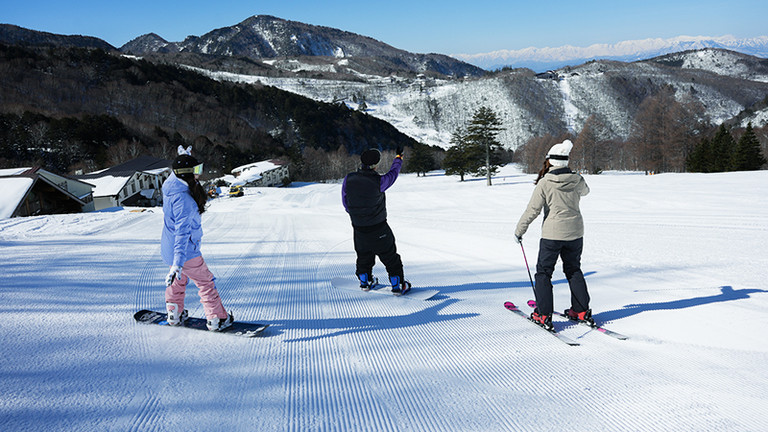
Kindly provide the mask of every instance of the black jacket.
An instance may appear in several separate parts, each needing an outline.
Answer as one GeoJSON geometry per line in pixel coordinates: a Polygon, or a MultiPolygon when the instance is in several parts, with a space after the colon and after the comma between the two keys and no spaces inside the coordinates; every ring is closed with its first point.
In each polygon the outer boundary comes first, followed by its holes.
{"type": "Polygon", "coordinates": [[[385,193],[381,191],[381,176],[374,170],[365,168],[352,173],[348,174],[345,181],[345,205],[350,216],[352,225],[356,227],[365,227],[377,225],[385,222],[387,218],[385,193]]]}

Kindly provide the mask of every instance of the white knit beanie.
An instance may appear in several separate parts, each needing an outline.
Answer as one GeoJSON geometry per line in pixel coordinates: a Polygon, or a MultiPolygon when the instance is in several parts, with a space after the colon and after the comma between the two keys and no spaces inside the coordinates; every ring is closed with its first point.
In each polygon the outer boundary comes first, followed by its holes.
{"type": "Polygon", "coordinates": [[[573,146],[573,144],[570,140],[566,140],[561,143],[554,145],[549,151],[547,155],[547,159],[549,159],[551,165],[555,167],[564,167],[568,166],[569,154],[573,146]]]}

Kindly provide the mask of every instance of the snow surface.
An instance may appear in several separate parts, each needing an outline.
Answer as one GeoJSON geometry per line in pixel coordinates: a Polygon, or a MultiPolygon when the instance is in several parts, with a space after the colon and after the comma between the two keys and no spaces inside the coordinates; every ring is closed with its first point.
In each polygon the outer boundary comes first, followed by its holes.
{"type": "Polygon", "coordinates": [[[572,95],[570,84],[567,78],[559,79],[558,83],[563,97],[564,114],[565,116],[564,121],[569,132],[574,134],[578,132],[574,128],[579,111],[571,101],[571,93],[572,95]]]}
{"type": "MultiPolygon", "coordinates": [[[[587,227],[583,263],[597,320],[631,338],[623,342],[558,320],[555,327],[582,344],[571,348],[503,308],[506,299],[524,305],[532,294],[520,247],[513,242],[513,228],[531,196],[533,176],[505,166],[489,188],[483,179],[458,180],[435,172],[423,177],[403,174],[388,192],[389,217],[410,281],[441,291],[435,300],[421,301],[335,289],[328,281],[335,276],[355,277],[351,224],[340,203],[340,184],[305,184],[289,188],[247,188],[245,197],[215,199],[204,216],[203,255],[214,273],[223,301],[239,320],[271,324],[263,336],[253,339],[136,324],[131,315],[142,308],[162,309],[165,268],[158,253],[163,210],[63,215],[0,220],[0,243],[2,324],[0,328],[0,430],[92,431],[117,430],[194,430],[559,431],[578,424],[581,431],[764,431],[768,410],[768,345],[762,325],[768,319],[766,171],[744,173],[640,175],[620,172],[586,177],[592,191],[581,203],[587,227]]],[[[540,225],[535,222],[523,242],[529,263],[535,265],[540,225]]],[[[556,308],[570,307],[567,285],[559,269],[554,277],[556,308]]],[[[203,315],[195,289],[190,286],[187,307],[193,316],[203,315]]],[[[386,276],[380,263],[374,273],[386,276]]]]}

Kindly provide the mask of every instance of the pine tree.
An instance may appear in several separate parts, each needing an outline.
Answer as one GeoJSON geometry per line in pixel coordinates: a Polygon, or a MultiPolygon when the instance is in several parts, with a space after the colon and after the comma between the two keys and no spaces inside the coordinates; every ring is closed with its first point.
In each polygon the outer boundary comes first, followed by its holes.
{"type": "Polygon", "coordinates": [[[747,127],[744,133],[739,140],[734,150],[731,163],[731,169],[737,171],[742,171],[759,170],[767,161],[761,152],[760,144],[750,122],[747,127]]]}
{"type": "Polygon", "coordinates": [[[729,171],[732,166],[732,160],[735,147],[735,142],[727,127],[722,123],[711,143],[710,151],[708,153],[708,161],[707,165],[710,170],[704,172],[722,172],[729,171]]]}
{"type": "Polygon", "coordinates": [[[478,146],[485,152],[485,164],[480,166],[476,172],[480,175],[485,175],[487,179],[487,185],[491,186],[491,176],[497,171],[500,164],[500,159],[496,151],[501,148],[501,144],[496,137],[502,129],[502,121],[497,117],[496,113],[489,108],[483,106],[478,109],[473,116],[468,125],[466,139],[478,146]]]}
{"type": "Polygon", "coordinates": [[[710,172],[709,159],[711,144],[710,140],[704,138],[693,150],[689,155],[686,161],[686,169],[690,172],[710,172]]]}
{"type": "Polygon", "coordinates": [[[425,176],[427,172],[437,168],[437,164],[432,150],[425,144],[418,143],[413,145],[413,150],[406,160],[406,166],[409,172],[417,172],[417,176],[423,173],[425,176]]]}
{"type": "Polygon", "coordinates": [[[451,141],[452,146],[446,151],[446,156],[443,162],[443,166],[447,175],[460,175],[460,181],[464,181],[464,175],[477,172],[482,165],[482,153],[483,149],[468,140],[466,132],[460,128],[455,131],[452,136],[451,141]]]}

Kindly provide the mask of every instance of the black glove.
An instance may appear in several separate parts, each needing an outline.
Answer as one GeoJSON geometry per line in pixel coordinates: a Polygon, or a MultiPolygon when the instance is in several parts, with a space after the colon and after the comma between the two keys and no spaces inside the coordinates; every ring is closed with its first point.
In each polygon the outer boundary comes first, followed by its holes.
{"type": "Polygon", "coordinates": [[[402,145],[398,145],[397,149],[396,150],[396,156],[402,158],[403,152],[404,152],[404,148],[402,145]]]}

